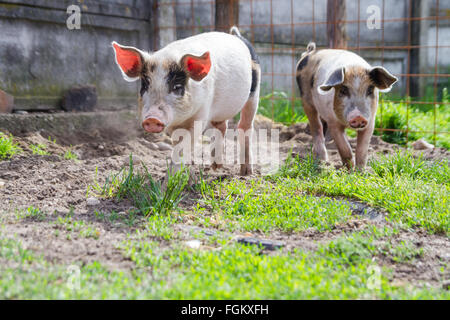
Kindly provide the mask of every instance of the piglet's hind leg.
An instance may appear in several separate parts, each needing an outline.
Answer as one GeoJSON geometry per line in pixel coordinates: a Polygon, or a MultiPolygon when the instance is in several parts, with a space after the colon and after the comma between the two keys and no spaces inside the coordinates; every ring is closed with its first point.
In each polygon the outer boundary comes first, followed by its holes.
{"type": "Polygon", "coordinates": [[[240,120],[238,124],[239,138],[240,153],[239,157],[240,167],[240,175],[244,176],[253,174],[252,158],[251,149],[252,138],[253,128],[253,123],[256,112],[258,107],[259,97],[259,93],[255,93],[255,95],[248,100],[241,112],[241,116],[240,120]]]}
{"type": "Polygon", "coordinates": [[[304,102],[304,110],[308,118],[310,126],[311,134],[313,138],[313,149],[314,157],[319,160],[326,161],[328,160],[328,156],[327,151],[325,145],[325,139],[323,131],[323,126],[317,111],[314,107],[304,102]]]}

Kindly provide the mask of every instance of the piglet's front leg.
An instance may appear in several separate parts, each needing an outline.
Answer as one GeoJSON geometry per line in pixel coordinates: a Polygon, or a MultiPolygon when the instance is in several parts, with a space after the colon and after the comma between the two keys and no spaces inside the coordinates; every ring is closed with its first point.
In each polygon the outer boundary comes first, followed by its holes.
{"type": "Polygon", "coordinates": [[[373,134],[374,128],[374,121],[372,121],[370,125],[364,130],[360,131],[358,131],[357,136],[356,156],[356,165],[357,169],[362,170],[366,167],[367,163],[368,155],[368,151],[370,143],[371,138],[373,134]]]}
{"type": "Polygon", "coordinates": [[[345,134],[345,127],[335,122],[329,123],[329,128],[342,160],[343,164],[350,170],[352,170],[354,166],[352,151],[351,147],[345,134]]]}
{"type": "Polygon", "coordinates": [[[225,143],[224,143],[227,130],[227,125],[228,121],[224,121],[220,122],[212,122],[211,125],[219,132],[218,136],[217,133],[214,139],[215,147],[211,152],[212,162],[211,166],[213,170],[216,170],[223,167],[224,155],[224,149],[225,143]]]}
{"type": "MultiPolygon", "coordinates": [[[[180,171],[184,167],[191,166],[194,162],[196,143],[198,139],[200,131],[196,130],[194,126],[193,126],[188,129],[181,128],[174,131],[171,134],[174,144],[174,148],[173,148],[169,162],[169,167],[166,173],[164,184],[165,186],[167,183],[169,178],[169,174],[173,175],[180,171]]],[[[194,174],[192,170],[190,170],[189,184],[191,185],[195,183],[195,179],[194,174]]]]}

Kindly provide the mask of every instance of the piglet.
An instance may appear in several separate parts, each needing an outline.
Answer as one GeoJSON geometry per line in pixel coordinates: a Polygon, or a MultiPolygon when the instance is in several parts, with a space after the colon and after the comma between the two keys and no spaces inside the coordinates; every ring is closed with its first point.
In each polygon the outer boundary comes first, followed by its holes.
{"type": "Polygon", "coordinates": [[[307,48],[307,52],[303,53],[297,67],[296,77],[302,99],[304,110],[308,118],[313,139],[313,152],[316,159],[327,161],[328,157],[324,137],[323,123],[326,124],[337,147],[343,162],[349,169],[355,167],[351,147],[345,134],[345,129],[350,128],[357,131],[356,164],[357,169],[364,169],[367,163],[369,144],[374,131],[375,117],[378,105],[379,92],[389,92],[398,79],[381,66],[371,67],[365,60],[356,54],[345,50],[336,50],[332,49],[316,50],[316,43],[310,43],[307,48]]]}
{"type": "MultiPolygon", "coordinates": [[[[208,32],[177,41],[154,53],[148,53],[133,47],[112,43],[115,53],[116,62],[122,72],[124,79],[128,81],[142,81],[138,101],[140,120],[145,131],[156,134],[166,129],[169,136],[178,129],[189,130],[192,148],[200,135],[210,128],[217,128],[224,138],[227,128],[227,121],[240,112],[240,120],[238,124],[241,161],[241,175],[252,175],[251,150],[251,135],[254,117],[258,108],[261,72],[258,58],[251,44],[242,37],[237,27],[232,27],[230,34],[219,32],[208,32]],[[194,123],[201,123],[201,130],[194,130],[194,123]]],[[[216,157],[212,167],[219,167],[223,164],[216,157]]]]}

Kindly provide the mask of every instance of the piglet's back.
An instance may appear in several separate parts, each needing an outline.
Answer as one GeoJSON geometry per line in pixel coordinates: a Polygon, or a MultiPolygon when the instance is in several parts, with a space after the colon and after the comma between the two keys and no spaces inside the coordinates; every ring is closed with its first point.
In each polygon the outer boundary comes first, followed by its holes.
{"type": "Polygon", "coordinates": [[[173,42],[157,52],[153,53],[155,58],[170,58],[178,62],[185,54],[200,55],[209,50],[211,56],[212,68],[219,67],[230,69],[242,67],[242,61],[246,61],[250,67],[251,65],[251,55],[245,43],[236,36],[221,32],[208,32],[173,42]]]}

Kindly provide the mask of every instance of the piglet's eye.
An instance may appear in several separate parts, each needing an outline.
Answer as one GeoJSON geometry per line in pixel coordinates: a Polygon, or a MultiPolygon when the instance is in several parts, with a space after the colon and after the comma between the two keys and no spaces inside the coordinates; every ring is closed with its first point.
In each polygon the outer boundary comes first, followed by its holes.
{"type": "Polygon", "coordinates": [[[349,91],[348,87],[344,86],[343,85],[340,89],[339,94],[342,96],[349,96],[349,91]]]}
{"type": "Polygon", "coordinates": [[[172,92],[173,92],[177,95],[184,95],[184,86],[181,84],[174,84],[172,88],[172,92]]]}
{"type": "Polygon", "coordinates": [[[369,86],[369,88],[367,90],[367,96],[369,96],[373,95],[374,91],[374,86],[369,86]]]}

